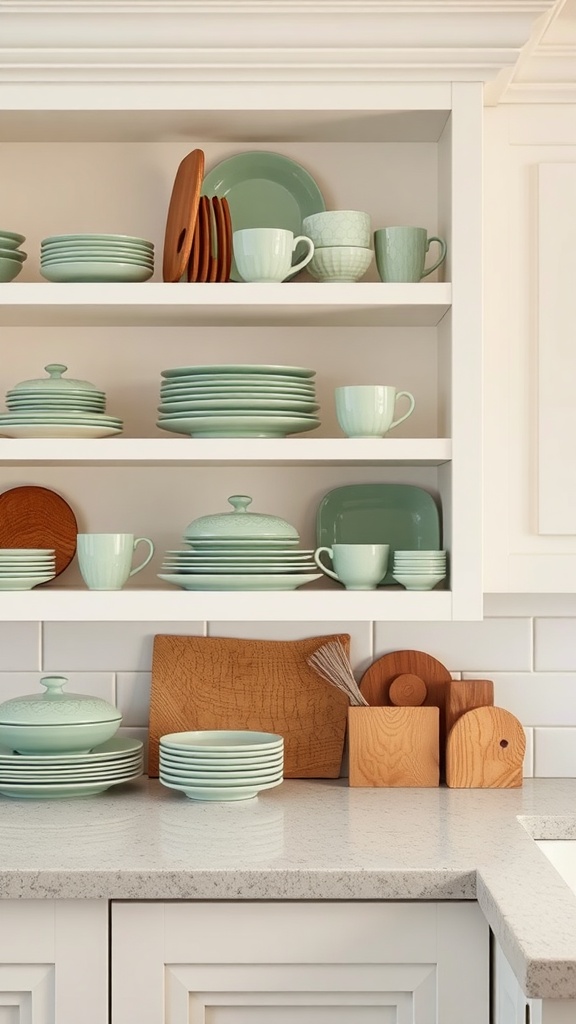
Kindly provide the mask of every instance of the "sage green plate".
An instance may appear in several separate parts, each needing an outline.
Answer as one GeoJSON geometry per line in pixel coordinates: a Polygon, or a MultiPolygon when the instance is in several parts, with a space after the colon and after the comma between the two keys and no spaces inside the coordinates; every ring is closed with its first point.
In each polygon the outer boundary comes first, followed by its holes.
{"type": "Polygon", "coordinates": [[[8,783],[0,782],[0,794],[5,796],[18,798],[37,799],[73,798],[94,795],[103,792],[113,786],[123,783],[139,776],[141,772],[125,779],[94,782],[70,783],[40,785],[42,784],[19,785],[8,783]]]}
{"type": "Polygon", "coordinates": [[[389,570],[380,585],[396,585],[392,572],[395,550],[428,550],[441,548],[439,512],[433,497],[422,488],[410,485],[384,484],[355,484],[335,488],[326,494],[317,510],[316,531],[318,546],[331,546],[335,543],[359,544],[364,543],[389,544],[389,570]]]}
{"type": "Polygon", "coordinates": [[[278,365],[246,364],[217,364],[213,365],[201,365],[173,368],[161,371],[161,377],[168,378],[190,376],[194,379],[207,375],[231,375],[235,376],[254,375],[259,379],[261,375],[275,377],[286,377],[309,378],[314,376],[316,371],[307,368],[278,365]]]}
{"type": "MultiPolygon", "coordinates": [[[[282,228],[292,231],[294,235],[302,234],[302,220],[310,214],[325,211],[326,205],[319,187],[308,171],[291,159],[279,153],[266,151],[249,151],[235,155],[221,162],[204,177],[202,195],[226,197],[229,204],[233,232],[244,228],[263,227],[282,228]]],[[[242,281],[233,259],[231,271],[231,280],[242,281]]]]}
{"type": "Polygon", "coordinates": [[[158,578],[187,590],[212,591],[282,591],[293,590],[322,577],[322,573],[306,574],[271,574],[253,575],[239,574],[234,573],[229,575],[217,575],[158,574],[158,578]]]}
{"type": "Polygon", "coordinates": [[[182,784],[175,784],[164,780],[160,775],[160,782],[168,788],[183,791],[188,798],[203,801],[235,801],[255,798],[259,791],[277,787],[283,782],[282,778],[274,782],[265,784],[260,783],[256,786],[211,788],[182,784]]]}
{"type": "Polygon", "coordinates": [[[64,242],[64,243],[82,241],[95,242],[100,241],[124,244],[135,244],[150,248],[154,248],[154,243],[145,239],[134,236],[110,234],[91,233],[93,234],[70,234],[55,236],[49,236],[41,241],[42,248],[53,243],[64,242]]]}
{"type": "Polygon", "coordinates": [[[278,438],[315,429],[320,425],[320,421],[311,417],[306,418],[302,415],[284,416],[271,414],[258,416],[226,415],[209,414],[177,418],[182,414],[175,414],[171,418],[167,417],[157,422],[158,427],[169,432],[179,433],[196,437],[214,438],[219,437],[271,437],[278,438]]]}
{"type": "Polygon", "coordinates": [[[159,412],[167,414],[171,413],[222,410],[233,414],[237,411],[290,412],[311,414],[317,411],[321,406],[307,401],[301,401],[288,399],[260,398],[253,397],[245,398],[230,397],[226,398],[205,399],[197,397],[191,397],[178,400],[167,400],[158,407],[159,412]]]}
{"type": "Polygon", "coordinates": [[[44,278],[52,282],[79,282],[83,283],[106,282],[142,282],[148,280],[153,274],[152,268],[127,263],[81,262],[54,264],[42,266],[41,273],[44,278]]]}

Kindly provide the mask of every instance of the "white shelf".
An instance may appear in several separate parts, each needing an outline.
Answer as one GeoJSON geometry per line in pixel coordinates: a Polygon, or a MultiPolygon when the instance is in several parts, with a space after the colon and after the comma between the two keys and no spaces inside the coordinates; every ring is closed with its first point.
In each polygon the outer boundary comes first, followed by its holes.
{"type": "Polygon", "coordinates": [[[445,621],[452,618],[452,595],[449,591],[409,592],[386,588],[365,592],[347,592],[342,589],[323,590],[306,588],[291,592],[195,592],[172,588],[168,590],[147,590],[129,589],[103,592],[53,587],[23,592],[0,592],[0,620],[25,621],[236,621],[327,621],[402,620],[445,621]]]}
{"type": "Polygon", "coordinates": [[[131,284],[115,283],[63,284],[16,282],[0,284],[0,326],[123,326],[252,325],[349,326],[436,326],[450,308],[452,293],[451,285],[446,283],[411,283],[407,284],[359,283],[207,284],[173,284],[158,282],[131,284]]]}
{"type": "Polygon", "coordinates": [[[443,438],[402,438],[364,439],[336,438],[256,438],[252,439],[132,438],[115,437],[102,439],[16,439],[0,438],[0,465],[27,464],[82,464],[123,465],[143,463],[149,465],[187,465],[213,463],[245,465],[263,463],[322,465],[327,463],[335,465],[439,465],[452,460],[452,440],[443,438]]]}

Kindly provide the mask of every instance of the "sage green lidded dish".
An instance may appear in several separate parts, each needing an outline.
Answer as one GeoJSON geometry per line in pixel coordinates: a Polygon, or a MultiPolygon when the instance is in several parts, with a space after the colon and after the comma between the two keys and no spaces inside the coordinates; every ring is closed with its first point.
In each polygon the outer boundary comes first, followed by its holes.
{"type": "Polygon", "coordinates": [[[50,391],[76,393],[80,391],[101,395],[105,394],[89,381],[62,377],[68,368],[66,365],[57,363],[47,364],[44,368],[49,377],[25,380],[15,385],[8,394],[28,392],[52,392],[50,391]]]}
{"type": "Polygon", "coordinates": [[[89,695],[62,692],[68,680],[62,676],[49,676],[39,681],[47,690],[42,694],[29,694],[11,699],[0,704],[0,745],[22,754],[38,754],[85,753],[112,738],[120,726],[121,714],[117,708],[103,699],[89,695]]]}
{"type": "Polygon", "coordinates": [[[278,517],[268,514],[249,512],[248,507],[252,502],[252,498],[245,495],[233,495],[227,499],[235,511],[204,516],[192,521],[185,530],[184,539],[194,546],[195,542],[217,546],[219,542],[251,542],[258,541],[278,543],[280,541],[290,544],[298,543],[299,537],[298,531],[286,521],[278,517]]]}

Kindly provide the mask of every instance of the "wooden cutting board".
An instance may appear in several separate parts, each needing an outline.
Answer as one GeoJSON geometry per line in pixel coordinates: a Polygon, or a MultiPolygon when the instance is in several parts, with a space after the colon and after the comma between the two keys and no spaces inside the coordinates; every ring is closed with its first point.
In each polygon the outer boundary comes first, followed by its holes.
{"type": "Polygon", "coordinates": [[[411,707],[349,707],[348,714],[349,767],[349,787],[437,787],[439,783],[439,710],[435,707],[411,707]]]}
{"type": "Polygon", "coordinates": [[[448,786],[454,788],[515,788],[522,786],[523,764],[526,743],[524,731],[520,722],[510,712],[498,707],[481,707],[468,712],[457,720],[448,737],[446,751],[446,781],[448,786]]]}
{"type": "Polygon", "coordinates": [[[56,564],[55,575],[57,576],[64,571],[73,559],[76,550],[78,527],[75,515],[69,504],[56,492],[43,487],[30,485],[13,488],[0,494],[0,548],[41,548],[54,549],[56,564]]]}
{"type": "Polygon", "coordinates": [[[204,174],[205,159],[203,150],[195,149],[181,161],[176,174],[169,204],[165,233],[163,256],[163,281],[168,282],[178,282],[186,271],[190,256],[197,216],[200,193],[204,174]]]}
{"type": "Polygon", "coordinates": [[[420,706],[434,706],[440,708],[439,721],[439,743],[441,768],[443,770],[446,732],[445,722],[446,688],[451,679],[451,674],[445,666],[432,656],[420,651],[404,650],[389,653],[378,659],[365,672],[359,685],[363,695],[371,706],[390,706],[393,702],[390,696],[391,684],[400,676],[409,675],[417,677],[425,683],[426,695],[420,706]]]}
{"type": "Polygon", "coordinates": [[[467,712],[476,708],[494,705],[494,683],[490,680],[452,680],[447,684],[445,710],[445,720],[446,736],[448,736],[455,722],[467,712]]]}
{"type": "Polygon", "coordinates": [[[149,731],[149,776],[158,777],[159,737],[168,733],[200,729],[243,729],[279,733],[285,740],[285,778],[337,778],[340,773],[349,703],[346,695],[321,678],[306,660],[317,648],[331,640],[339,640],[349,654],[350,635],[344,634],[308,638],[300,641],[270,641],[161,635],[154,638],[149,731]]]}

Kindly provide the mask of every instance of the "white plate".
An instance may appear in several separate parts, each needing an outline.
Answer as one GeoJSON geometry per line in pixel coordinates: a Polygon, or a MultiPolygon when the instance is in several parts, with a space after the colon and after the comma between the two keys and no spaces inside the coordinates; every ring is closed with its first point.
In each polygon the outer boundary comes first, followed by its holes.
{"type": "Polygon", "coordinates": [[[42,266],[41,271],[42,276],[46,279],[53,282],[112,282],[116,281],[125,282],[142,282],[147,280],[152,276],[153,272],[151,268],[130,264],[95,262],[71,262],[58,265],[42,266]]]}
{"type": "Polygon", "coordinates": [[[111,437],[122,433],[122,429],[116,429],[99,426],[65,424],[27,425],[23,424],[11,425],[0,424],[0,435],[10,438],[95,438],[111,437]]]}
{"type": "Polygon", "coordinates": [[[188,798],[201,801],[234,801],[255,798],[260,791],[273,788],[282,784],[283,778],[274,782],[258,786],[218,787],[183,786],[168,782],[161,783],[168,788],[184,792],[188,798]]]}

